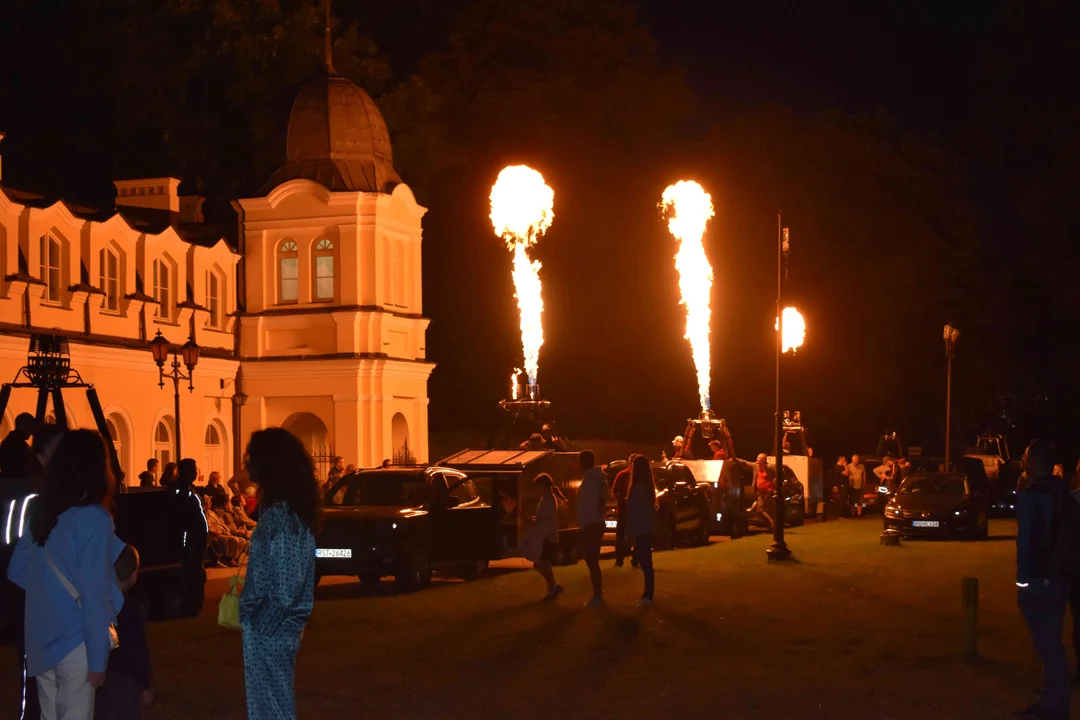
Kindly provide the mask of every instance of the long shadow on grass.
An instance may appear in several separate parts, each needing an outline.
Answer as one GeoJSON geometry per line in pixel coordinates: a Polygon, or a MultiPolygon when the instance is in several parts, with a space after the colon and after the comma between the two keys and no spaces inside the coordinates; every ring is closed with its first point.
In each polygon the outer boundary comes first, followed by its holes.
{"type": "MultiPolygon", "coordinates": [[[[502,620],[519,614],[524,622],[536,621],[538,612],[545,615],[539,623],[516,632],[502,633],[484,654],[460,658],[434,691],[438,693],[467,685],[471,678],[482,677],[499,691],[500,698],[527,697],[535,688],[536,678],[556,665],[560,676],[574,678],[573,688],[551,701],[558,705],[568,703],[578,709],[583,697],[593,689],[603,687],[610,676],[618,673],[622,659],[653,639],[658,624],[648,616],[658,617],[654,608],[640,610],[631,615],[625,615],[607,606],[593,608],[580,606],[574,608],[531,605],[517,608],[517,613],[499,612],[502,620]],[[650,639],[644,636],[650,630],[650,639]]],[[[675,634],[701,638],[701,628],[688,621],[678,621],[671,624],[693,629],[675,634]]],[[[451,646],[452,636],[441,636],[438,641],[439,646],[451,646]]]]}
{"type": "MultiPolygon", "coordinates": [[[[371,598],[388,597],[407,594],[399,589],[393,579],[384,579],[378,583],[366,584],[359,581],[320,586],[315,588],[315,599],[336,601],[363,598],[371,598]]],[[[435,575],[429,586],[420,592],[428,593],[458,586],[464,582],[457,577],[435,575]]],[[[477,582],[483,582],[502,576],[524,572],[521,568],[489,568],[477,582]]]]}

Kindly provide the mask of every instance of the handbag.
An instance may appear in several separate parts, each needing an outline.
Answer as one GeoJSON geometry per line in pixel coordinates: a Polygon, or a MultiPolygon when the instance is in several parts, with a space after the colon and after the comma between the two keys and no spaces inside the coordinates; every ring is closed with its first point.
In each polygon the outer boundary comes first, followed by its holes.
{"type": "MultiPolygon", "coordinates": [[[[47,561],[52,570],[61,582],[78,607],[82,608],[81,597],[77,590],[55,564],[47,548],[44,548],[47,561]]],[[[119,645],[119,640],[116,628],[115,623],[110,623],[108,629],[110,647],[110,651],[116,649],[119,645]]]]}
{"type": "Polygon", "coordinates": [[[236,630],[241,629],[240,616],[240,592],[237,588],[243,563],[230,579],[230,590],[219,600],[218,615],[218,624],[223,627],[236,630]]]}

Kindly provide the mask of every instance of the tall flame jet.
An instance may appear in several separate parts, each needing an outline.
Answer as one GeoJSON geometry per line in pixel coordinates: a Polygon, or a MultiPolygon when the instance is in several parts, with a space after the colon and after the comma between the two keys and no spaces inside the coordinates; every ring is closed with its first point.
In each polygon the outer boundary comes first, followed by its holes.
{"type": "MultiPolygon", "coordinates": [[[[537,385],[539,351],[543,344],[542,315],[543,311],[542,286],[539,274],[541,263],[530,258],[527,251],[551,225],[554,216],[553,209],[554,194],[540,173],[524,165],[504,167],[493,186],[490,197],[491,207],[490,217],[496,234],[504,239],[513,254],[513,268],[512,273],[519,312],[524,361],[524,370],[527,375],[530,395],[537,385]]],[[[516,372],[512,377],[512,385],[516,388],[516,372]]]]}
{"type": "Polygon", "coordinates": [[[699,397],[703,412],[710,409],[710,348],[711,294],[713,273],[701,241],[707,221],[715,215],[710,195],[695,181],[680,181],[665,189],[661,203],[668,222],[669,232],[680,242],[674,263],[678,272],[682,304],[686,306],[687,320],[685,337],[690,343],[697,374],[699,397]]]}

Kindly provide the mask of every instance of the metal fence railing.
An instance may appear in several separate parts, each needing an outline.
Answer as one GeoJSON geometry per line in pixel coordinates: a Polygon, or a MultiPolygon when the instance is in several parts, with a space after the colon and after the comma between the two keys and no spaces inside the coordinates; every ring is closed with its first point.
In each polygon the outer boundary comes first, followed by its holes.
{"type": "Polygon", "coordinates": [[[328,474],[333,465],[334,458],[335,456],[333,446],[329,445],[312,445],[309,449],[312,457],[318,482],[322,483],[326,482],[328,474]]]}

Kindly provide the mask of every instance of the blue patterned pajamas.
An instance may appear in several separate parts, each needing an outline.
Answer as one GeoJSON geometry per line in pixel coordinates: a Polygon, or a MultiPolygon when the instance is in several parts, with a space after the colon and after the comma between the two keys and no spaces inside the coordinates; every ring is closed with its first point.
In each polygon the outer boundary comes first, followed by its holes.
{"type": "Polygon", "coordinates": [[[248,567],[240,603],[245,669],[245,684],[249,720],[292,720],[296,717],[294,687],[295,662],[304,628],[313,606],[315,558],[315,540],[310,532],[285,505],[276,504],[264,510],[251,538],[248,567]]]}

